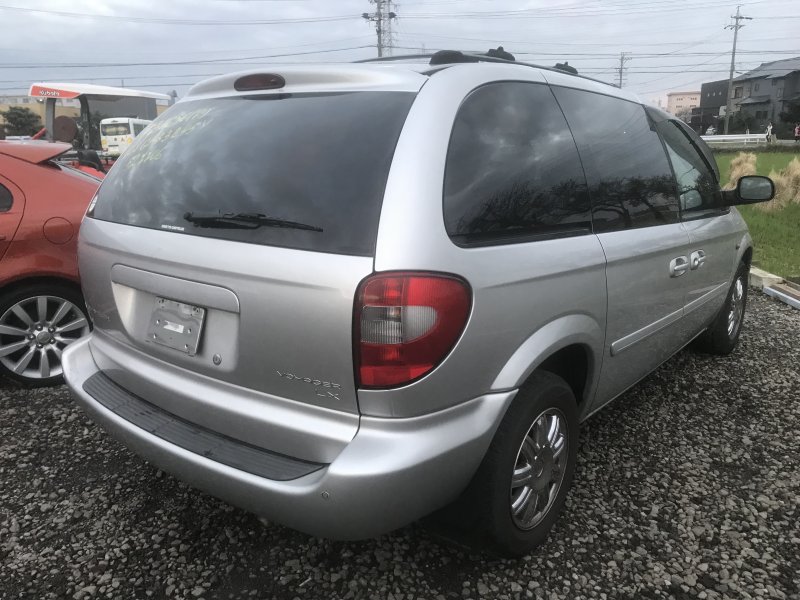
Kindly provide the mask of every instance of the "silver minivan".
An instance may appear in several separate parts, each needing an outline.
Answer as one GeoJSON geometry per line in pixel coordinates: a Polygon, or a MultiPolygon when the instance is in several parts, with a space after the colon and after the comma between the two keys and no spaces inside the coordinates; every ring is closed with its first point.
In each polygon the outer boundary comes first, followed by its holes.
{"type": "Polygon", "coordinates": [[[77,402],[110,433],[154,464],[220,498],[312,535],[348,540],[379,535],[434,512],[473,542],[507,555],[522,554],[544,540],[565,501],[576,462],[579,424],[690,342],[718,355],[732,352],[741,331],[753,243],[734,204],[768,200],[775,190],[768,178],[744,177],[736,190],[720,191],[717,168],[708,148],[686,125],[617,88],[569,73],[487,57],[445,51],[424,59],[356,64],[280,66],[205,80],[146,129],[109,173],[88,211],[80,232],[80,270],[93,333],[63,353],[64,374],[77,402]]]}

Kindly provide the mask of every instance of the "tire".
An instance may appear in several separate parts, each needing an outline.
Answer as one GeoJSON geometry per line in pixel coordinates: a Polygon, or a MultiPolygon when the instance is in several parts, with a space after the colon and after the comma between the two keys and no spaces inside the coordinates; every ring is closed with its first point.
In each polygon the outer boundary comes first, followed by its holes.
{"type": "Polygon", "coordinates": [[[485,456],[470,484],[458,500],[437,513],[437,519],[451,539],[503,556],[512,557],[524,555],[545,541],[563,506],[572,481],[577,456],[578,436],[577,404],[572,390],[563,379],[549,372],[535,372],[520,390],[500,424],[485,456]],[[541,444],[547,438],[541,425],[555,425],[553,439],[541,444]],[[527,493],[529,511],[519,510],[524,504],[527,493]],[[531,469],[541,471],[538,478],[531,476],[531,469]],[[526,473],[529,478],[528,485],[522,483],[526,473]],[[539,497],[534,496],[539,489],[539,497]]]}
{"type": "Polygon", "coordinates": [[[701,352],[722,356],[730,354],[737,346],[743,325],[746,307],[748,290],[749,264],[741,263],[737,271],[722,308],[708,329],[696,340],[695,348],[701,352]]]}
{"type": "Polygon", "coordinates": [[[55,284],[30,284],[0,294],[0,374],[27,387],[42,387],[60,384],[63,380],[60,356],[66,347],[90,331],[90,325],[83,299],[79,291],[67,285],[55,284]]]}

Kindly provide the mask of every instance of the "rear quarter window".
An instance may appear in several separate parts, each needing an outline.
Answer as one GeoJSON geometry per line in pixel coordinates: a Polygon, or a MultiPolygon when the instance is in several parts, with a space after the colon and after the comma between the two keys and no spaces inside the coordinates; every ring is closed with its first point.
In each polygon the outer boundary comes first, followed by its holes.
{"type": "Polygon", "coordinates": [[[519,82],[500,82],[486,85],[472,92],[459,109],[452,132],[447,157],[444,188],[444,215],[447,232],[455,244],[467,246],[520,242],[550,237],[591,233],[591,214],[585,179],[572,135],[549,87],[542,84],[519,82]]]}
{"type": "Polygon", "coordinates": [[[128,225],[186,234],[307,250],[356,255],[373,255],[383,194],[397,139],[416,94],[405,92],[354,92],[319,94],[279,94],[198,100],[179,103],[144,129],[105,178],[94,212],[94,218],[128,225]],[[322,232],[283,227],[231,228],[220,229],[195,226],[184,218],[187,213],[208,215],[239,214],[258,215],[315,226],[322,232]]]}

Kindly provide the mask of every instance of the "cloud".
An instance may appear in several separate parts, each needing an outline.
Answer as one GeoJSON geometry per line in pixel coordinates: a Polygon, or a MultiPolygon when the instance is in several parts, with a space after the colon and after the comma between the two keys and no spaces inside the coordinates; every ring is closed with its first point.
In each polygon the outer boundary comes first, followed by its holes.
{"type": "MultiPolygon", "coordinates": [[[[191,84],[209,75],[265,66],[272,62],[348,61],[375,56],[375,30],[360,14],[376,10],[367,0],[178,0],[157,2],[153,0],[29,0],[3,0],[0,12],[3,34],[0,44],[0,95],[24,94],[32,81],[90,81],[167,92],[175,88],[182,95],[191,84]],[[292,56],[233,61],[242,57],[265,57],[281,54],[292,56]],[[72,16],[56,13],[76,13],[96,16],[72,16]]],[[[548,65],[567,60],[583,74],[615,82],[620,51],[631,52],[624,84],[649,99],[674,89],[699,88],[701,82],[727,78],[732,32],[723,28],[730,20],[732,5],[726,0],[676,0],[669,4],[647,0],[563,0],[556,2],[497,0],[410,0],[396,3],[393,36],[397,54],[447,48],[483,51],[501,44],[520,59],[548,65]]],[[[794,0],[744,1],[742,12],[753,18],[740,33],[737,69],[747,70],[765,62],[800,54],[795,33],[800,21],[781,18],[798,12],[794,0]]]]}

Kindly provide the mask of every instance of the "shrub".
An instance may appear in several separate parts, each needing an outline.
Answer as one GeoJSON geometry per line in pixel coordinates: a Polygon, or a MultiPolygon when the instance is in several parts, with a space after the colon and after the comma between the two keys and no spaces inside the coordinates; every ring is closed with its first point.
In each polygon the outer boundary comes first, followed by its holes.
{"type": "Polygon", "coordinates": [[[756,164],[757,160],[756,154],[741,152],[731,160],[730,169],[730,177],[729,182],[725,185],[723,189],[735,189],[738,181],[742,176],[751,175],[755,175],[757,172],[756,164]]]}
{"type": "Polygon", "coordinates": [[[775,184],[776,191],[775,196],[771,201],[758,205],[762,210],[769,211],[780,209],[786,206],[790,203],[795,203],[800,204],[800,159],[794,158],[785,168],[779,171],[772,170],[769,175],[775,184]]]}

